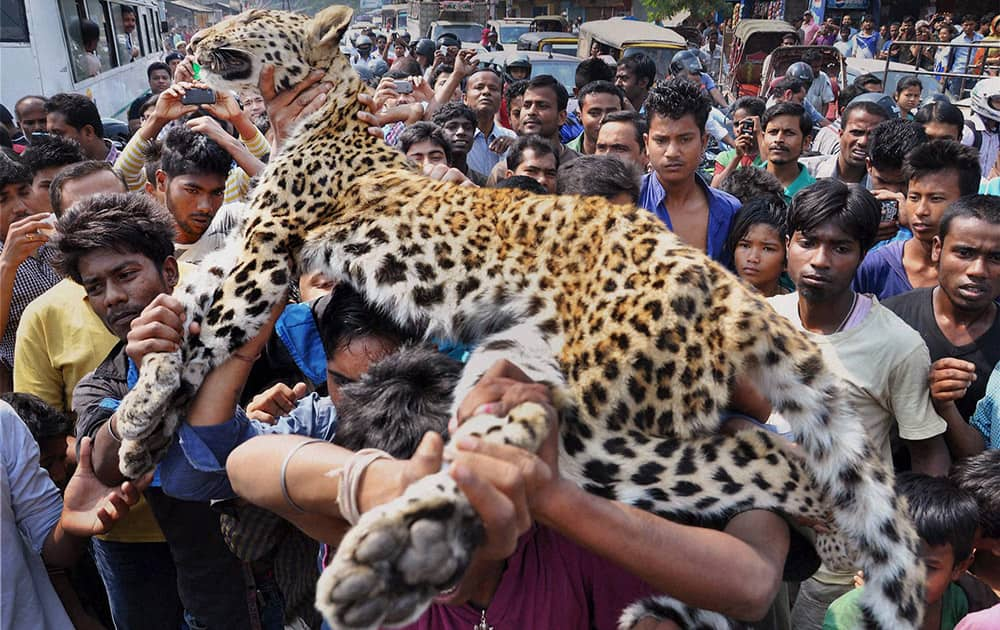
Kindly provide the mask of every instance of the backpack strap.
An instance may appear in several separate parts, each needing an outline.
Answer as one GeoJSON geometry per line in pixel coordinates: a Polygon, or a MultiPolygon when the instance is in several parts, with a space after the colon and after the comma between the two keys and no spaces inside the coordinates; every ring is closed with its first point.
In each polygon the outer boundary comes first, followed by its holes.
{"type": "Polygon", "coordinates": [[[972,121],[966,119],[963,125],[973,133],[973,142],[972,146],[978,150],[982,145],[982,132],[976,128],[972,121]]]}

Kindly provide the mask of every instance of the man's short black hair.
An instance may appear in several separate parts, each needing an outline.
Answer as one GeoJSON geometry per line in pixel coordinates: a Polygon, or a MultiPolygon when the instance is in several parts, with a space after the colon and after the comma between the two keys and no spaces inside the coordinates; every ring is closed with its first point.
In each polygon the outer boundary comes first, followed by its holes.
{"type": "Polygon", "coordinates": [[[1000,483],[997,482],[1000,477],[1000,449],[988,449],[976,455],[958,460],[953,466],[949,476],[964,490],[975,498],[979,511],[979,525],[985,538],[1000,539],[1000,483]]]}
{"type": "Polygon", "coordinates": [[[846,126],[846,123],[855,111],[862,111],[872,116],[878,117],[884,120],[891,119],[891,113],[878,103],[866,100],[859,100],[850,103],[845,107],[841,115],[842,126],[846,126]]]}
{"type": "Polygon", "coordinates": [[[433,89],[441,75],[451,75],[454,71],[454,66],[449,64],[443,64],[436,67],[432,73],[430,79],[430,87],[433,89]]]}
{"type": "Polygon", "coordinates": [[[408,331],[398,324],[385,309],[366,303],[360,294],[345,282],[339,282],[333,289],[319,318],[319,330],[321,339],[327,358],[332,358],[338,349],[345,347],[355,340],[366,337],[376,337],[399,345],[414,338],[414,334],[408,331]]]}
{"type": "Polygon", "coordinates": [[[102,160],[86,160],[66,167],[59,171],[50,184],[49,193],[51,205],[54,213],[59,217],[64,209],[63,204],[63,189],[67,182],[82,178],[101,171],[107,171],[115,175],[122,185],[122,192],[128,192],[127,185],[122,174],[118,171],[114,170],[111,164],[102,160]]]}
{"type": "Polygon", "coordinates": [[[793,102],[779,102],[767,109],[760,120],[760,125],[762,130],[766,130],[767,125],[776,118],[782,116],[790,116],[798,119],[800,130],[804,138],[812,135],[813,128],[812,119],[806,111],[803,105],[793,102]]]}
{"type": "Polygon", "coordinates": [[[762,117],[767,108],[765,99],[752,96],[744,96],[737,99],[730,108],[730,112],[734,113],[739,110],[743,110],[752,116],[762,117]]]}
{"type": "Polygon", "coordinates": [[[909,514],[920,538],[929,546],[936,547],[947,544],[951,546],[955,565],[962,563],[971,555],[979,520],[978,506],[975,498],[949,477],[936,477],[919,473],[905,472],[896,476],[896,493],[907,500],[909,514]]]}
{"type": "Polygon", "coordinates": [[[575,74],[575,86],[578,90],[590,83],[596,81],[614,81],[615,71],[611,66],[601,59],[591,57],[580,62],[577,66],[575,74]]]}
{"type": "Polygon", "coordinates": [[[958,176],[961,196],[976,194],[980,188],[981,170],[978,153],[976,149],[951,140],[933,140],[917,146],[906,155],[903,164],[903,174],[907,181],[918,180],[927,175],[947,170],[955,170],[958,176]]]}
{"type": "Polygon", "coordinates": [[[457,118],[464,118],[474,125],[478,124],[475,112],[469,107],[462,102],[450,101],[437,110],[433,116],[433,123],[442,127],[446,123],[457,118]]]}
{"type": "Polygon", "coordinates": [[[622,193],[629,194],[634,204],[638,202],[642,175],[637,166],[616,157],[605,155],[583,155],[560,166],[558,171],[556,193],[561,194],[569,194],[589,196],[600,196],[610,199],[622,193]]]}
{"type": "Polygon", "coordinates": [[[548,89],[553,91],[556,97],[557,109],[560,112],[565,112],[568,105],[569,95],[565,87],[556,79],[550,75],[542,74],[529,79],[526,89],[535,90],[548,89]]]}
{"type": "Polygon", "coordinates": [[[711,107],[708,97],[702,93],[700,86],[684,79],[673,78],[667,81],[662,81],[650,90],[645,104],[647,120],[647,124],[650,128],[654,117],[669,118],[677,121],[686,115],[692,115],[699,130],[704,134],[711,107]]]}
{"type": "Polygon", "coordinates": [[[420,142],[429,141],[440,146],[445,154],[446,162],[451,166],[453,159],[452,149],[449,142],[445,136],[441,127],[434,123],[425,121],[420,121],[405,129],[399,138],[399,145],[400,149],[404,154],[408,152],[412,146],[420,142]]]}
{"type": "Polygon", "coordinates": [[[59,113],[65,117],[66,124],[79,131],[85,126],[90,125],[98,137],[103,137],[104,132],[103,125],[99,111],[95,103],[84,95],[69,93],[60,93],[51,97],[45,104],[45,113],[59,113]]]}
{"type": "Polygon", "coordinates": [[[838,112],[843,113],[845,109],[849,106],[856,97],[866,92],[864,89],[855,85],[847,85],[841,89],[837,99],[838,112]]]}
{"type": "Polygon", "coordinates": [[[973,218],[994,225],[1000,225],[1000,196],[975,194],[961,197],[950,205],[943,214],[939,226],[938,236],[943,242],[948,234],[953,221],[962,218],[973,218]]]}
{"type": "Polygon", "coordinates": [[[874,127],[870,133],[868,143],[868,151],[872,166],[879,170],[890,169],[897,170],[902,169],[904,158],[908,152],[921,144],[927,142],[927,137],[922,126],[918,123],[900,118],[892,118],[883,121],[874,127]]]}
{"type": "Polygon", "coordinates": [[[537,194],[549,194],[547,189],[536,180],[530,177],[522,175],[511,175],[513,176],[498,180],[494,187],[498,189],[515,189],[537,194]]]}
{"type": "Polygon", "coordinates": [[[793,77],[782,77],[774,86],[774,93],[781,95],[790,90],[794,94],[804,91],[806,87],[805,83],[793,77]]]}
{"type": "Polygon", "coordinates": [[[503,83],[503,77],[499,71],[494,67],[490,65],[480,64],[470,73],[466,79],[467,83],[475,75],[484,72],[489,73],[496,77],[502,87],[503,83]]]}
{"type": "MultiPolygon", "coordinates": [[[[755,225],[766,225],[772,228],[777,232],[781,245],[784,250],[786,240],[789,235],[788,224],[788,208],[782,197],[772,194],[752,198],[744,203],[733,219],[725,244],[725,249],[732,260],[738,244],[755,225]]],[[[749,170],[747,167],[737,170],[749,170]]]]}
{"type": "Polygon", "coordinates": [[[9,404],[27,427],[36,443],[48,438],[74,436],[74,425],[70,417],[56,409],[37,396],[29,393],[14,392],[0,393],[0,399],[9,404]]]}
{"type": "Polygon", "coordinates": [[[22,161],[31,171],[33,176],[41,170],[57,166],[66,166],[84,161],[86,158],[79,144],[72,139],[55,136],[48,136],[26,147],[21,157],[22,161]]]}
{"type": "Polygon", "coordinates": [[[505,90],[504,96],[508,104],[513,100],[524,95],[529,83],[529,79],[519,79],[508,84],[505,90]]]}
{"type": "Polygon", "coordinates": [[[856,78],[853,84],[859,87],[864,88],[869,85],[882,85],[883,83],[881,78],[873,73],[864,73],[856,78]]]}
{"type": "Polygon", "coordinates": [[[174,253],[175,222],[171,214],[151,197],[140,193],[102,193],[84,198],[65,211],[57,221],[54,242],[57,253],[57,267],[63,275],[69,277],[78,283],[82,283],[78,266],[81,257],[95,250],[108,249],[116,252],[140,254],[151,260],[158,270],[162,270],[164,262],[174,253]]]}
{"type": "Polygon", "coordinates": [[[374,363],[357,382],[343,385],[337,407],[338,426],[332,442],[354,451],[364,448],[378,448],[397,458],[407,458],[413,455],[425,432],[433,431],[446,436],[453,391],[461,374],[463,364],[425,345],[406,346],[374,363]]]}
{"type": "Polygon", "coordinates": [[[511,147],[506,159],[507,167],[510,171],[515,172],[522,161],[526,151],[531,150],[538,157],[552,154],[555,158],[556,168],[559,168],[559,156],[555,151],[550,141],[538,135],[532,134],[519,137],[511,147]]]}
{"type": "Polygon", "coordinates": [[[205,175],[212,174],[227,177],[232,165],[233,158],[221,145],[206,135],[194,131],[184,125],[174,125],[167,134],[162,143],[161,170],[170,178],[185,175],[205,175]]]}
{"type": "Polygon", "coordinates": [[[739,168],[731,173],[719,183],[719,189],[732,195],[745,204],[753,199],[761,197],[772,197],[782,200],[784,199],[784,187],[775,175],[762,168],[750,167],[746,168],[739,168]]]}
{"type": "Polygon", "coordinates": [[[966,13],[962,18],[961,23],[963,24],[967,22],[973,22],[979,25],[979,19],[972,14],[966,13]]]}
{"type": "Polygon", "coordinates": [[[167,72],[169,76],[171,73],[170,69],[167,63],[157,61],[150,64],[147,68],[147,81],[151,78],[153,72],[160,70],[167,72]]]}
{"type": "Polygon", "coordinates": [[[31,184],[33,178],[31,170],[22,162],[18,156],[8,149],[2,149],[0,152],[0,188],[15,184],[31,184]]]}
{"type": "Polygon", "coordinates": [[[640,52],[634,54],[628,55],[618,61],[618,67],[623,68],[634,74],[637,80],[646,80],[646,88],[652,88],[655,82],[657,69],[654,61],[646,54],[640,52]]]}
{"type": "Polygon", "coordinates": [[[620,111],[606,113],[601,122],[601,126],[609,123],[622,122],[631,124],[635,130],[636,138],[640,150],[645,151],[645,134],[648,128],[646,119],[640,114],[632,110],[618,110],[620,111]]]}
{"type": "Polygon", "coordinates": [[[623,90],[613,83],[609,81],[600,80],[598,81],[593,81],[585,85],[578,93],[577,97],[581,110],[584,108],[584,102],[586,97],[592,94],[610,94],[619,98],[619,107],[624,107],[624,103],[626,98],[623,90]]]}
{"type": "Polygon", "coordinates": [[[788,229],[790,234],[797,232],[809,233],[826,223],[831,222],[858,242],[862,252],[866,252],[874,244],[880,220],[881,212],[880,206],[871,193],[862,187],[854,184],[848,185],[836,179],[821,179],[801,190],[794,196],[789,209],[788,229]]]}

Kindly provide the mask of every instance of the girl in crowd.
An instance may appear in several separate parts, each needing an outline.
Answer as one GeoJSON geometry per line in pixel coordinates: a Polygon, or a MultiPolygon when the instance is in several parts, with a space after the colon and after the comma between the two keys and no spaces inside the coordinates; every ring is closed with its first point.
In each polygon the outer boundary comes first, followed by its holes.
{"type": "Polygon", "coordinates": [[[786,225],[787,209],[782,200],[769,197],[755,198],[745,204],[734,218],[727,243],[727,247],[734,261],[737,273],[742,280],[767,297],[790,292],[791,284],[784,272],[786,261],[786,242],[788,234],[786,225]]]}

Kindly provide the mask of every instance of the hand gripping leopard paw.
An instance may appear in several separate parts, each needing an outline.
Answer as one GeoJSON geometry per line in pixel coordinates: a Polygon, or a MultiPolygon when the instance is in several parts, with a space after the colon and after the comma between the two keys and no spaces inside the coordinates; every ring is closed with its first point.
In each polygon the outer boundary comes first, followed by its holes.
{"type": "MultiPolygon", "coordinates": [[[[420,616],[435,595],[459,583],[484,535],[482,524],[472,507],[446,472],[439,472],[415,482],[397,499],[366,513],[344,537],[331,564],[326,568],[317,584],[316,606],[333,630],[355,630],[408,624],[420,616]]],[[[503,418],[487,415],[472,417],[452,436],[475,435],[491,442],[500,442],[535,450],[546,436],[547,420],[545,409],[535,403],[524,403],[503,418]]]]}

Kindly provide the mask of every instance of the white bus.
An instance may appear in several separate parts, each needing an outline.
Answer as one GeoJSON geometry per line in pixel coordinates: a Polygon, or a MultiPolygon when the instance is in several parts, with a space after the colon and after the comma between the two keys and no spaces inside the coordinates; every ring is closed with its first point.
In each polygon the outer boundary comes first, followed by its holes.
{"type": "Polygon", "coordinates": [[[163,58],[160,14],[156,0],[0,0],[0,101],[13,113],[15,102],[25,95],[49,96],[62,92],[83,93],[95,101],[102,116],[126,120],[129,103],[148,88],[146,69],[149,64],[163,58]],[[132,20],[130,14],[136,17],[134,29],[127,28],[132,20]]]}

